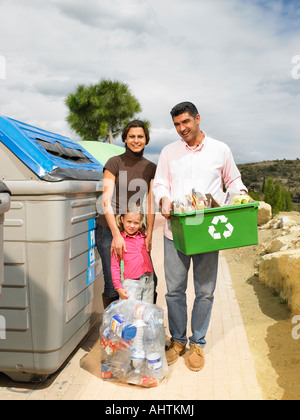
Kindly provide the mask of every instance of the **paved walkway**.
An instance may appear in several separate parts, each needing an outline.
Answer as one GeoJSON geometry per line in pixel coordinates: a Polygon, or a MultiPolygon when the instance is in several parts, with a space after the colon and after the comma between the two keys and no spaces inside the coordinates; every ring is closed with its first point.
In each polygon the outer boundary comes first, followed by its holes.
{"type": "MultiPolygon", "coordinates": [[[[131,385],[106,382],[100,379],[99,344],[98,329],[95,329],[75,351],[63,368],[44,383],[34,384],[27,384],[15,383],[0,372],[0,400],[104,400],[108,401],[117,400],[233,400],[241,399],[246,400],[262,399],[261,393],[257,380],[253,361],[250,351],[241,315],[232,285],[231,279],[225,258],[221,252],[220,259],[218,280],[211,322],[207,336],[207,345],[205,349],[206,364],[201,372],[192,372],[187,368],[185,355],[169,368],[168,377],[156,388],[146,389],[131,385]]],[[[164,309],[166,315],[165,290],[163,268],[163,247],[161,219],[158,218],[154,235],[153,248],[152,254],[159,280],[158,295],[158,305],[164,309]]],[[[188,292],[188,310],[190,313],[194,295],[192,278],[190,277],[188,292]]]]}

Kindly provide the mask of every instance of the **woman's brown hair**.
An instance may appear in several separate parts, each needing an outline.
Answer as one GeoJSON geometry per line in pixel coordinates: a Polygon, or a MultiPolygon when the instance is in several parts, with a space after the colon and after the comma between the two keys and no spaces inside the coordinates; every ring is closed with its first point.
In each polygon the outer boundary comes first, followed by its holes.
{"type": "Polygon", "coordinates": [[[138,127],[143,128],[145,135],[146,141],[146,145],[148,144],[150,140],[150,136],[149,131],[146,125],[143,121],[138,120],[134,120],[130,122],[129,122],[123,130],[122,133],[122,140],[124,143],[126,139],[129,131],[131,128],[135,128],[138,127]]]}

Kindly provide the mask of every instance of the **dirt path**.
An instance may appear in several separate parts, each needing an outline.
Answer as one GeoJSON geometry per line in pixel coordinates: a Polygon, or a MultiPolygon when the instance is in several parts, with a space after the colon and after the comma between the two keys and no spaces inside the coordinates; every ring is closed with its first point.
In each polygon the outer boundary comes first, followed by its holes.
{"type": "MultiPolygon", "coordinates": [[[[238,300],[252,354],[254,358],[257,376],[265,400],[300,400],[300,339],[296,340],[292,336],[292,330],[295,326],[291,321],[292,316],[286,303],[281,300],[277,293],[260,282],[256,272],[255,262],[258,256],[259,246],[253,246],[223,251],[229,267],[235,292],[238,300]]],[[[259,244],[279,234],[276,230],[259,230],[259,244]]]]}

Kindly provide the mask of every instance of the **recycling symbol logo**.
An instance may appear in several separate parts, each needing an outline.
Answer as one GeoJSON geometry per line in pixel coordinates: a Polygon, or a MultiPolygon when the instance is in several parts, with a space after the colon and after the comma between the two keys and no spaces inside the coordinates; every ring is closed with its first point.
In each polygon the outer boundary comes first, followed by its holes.
{"type": "Polygon", "coordinates": [[[232,234],[234,227],[228,222],[228,218],[227,218],[223,215],[219,215],[221,216],[215,216],[212,221],[212,225],[210,226],[209,227],[208,231],[211,236],[212,236],[214,240],[221,239],[221,233],[217,232],[217,226],[219,223],[224,224],[227,229],[223,232],[223,235],[225,239],[229,238],[232,234]]]}

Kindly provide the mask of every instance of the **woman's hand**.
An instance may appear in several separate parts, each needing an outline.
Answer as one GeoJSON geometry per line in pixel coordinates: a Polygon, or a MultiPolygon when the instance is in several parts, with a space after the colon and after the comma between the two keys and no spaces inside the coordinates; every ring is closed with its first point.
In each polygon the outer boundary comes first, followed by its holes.
{"type": "Polygon", "coordinates": [[[111,246],[111,255],[113,255],[114,254],[117,260],[118,261],[123,259],[123,248],[125,253],[126,252],[127,252],[125,241],[121,234],[119,233],[115,235],[114,234],[111,246]]]}
{"type": "Polygon", "coordinates": [[[150,253],[152,249],[152,235],[147,235],[147,237],[145,239],[145,243],[147,252],[150,253]]]}

